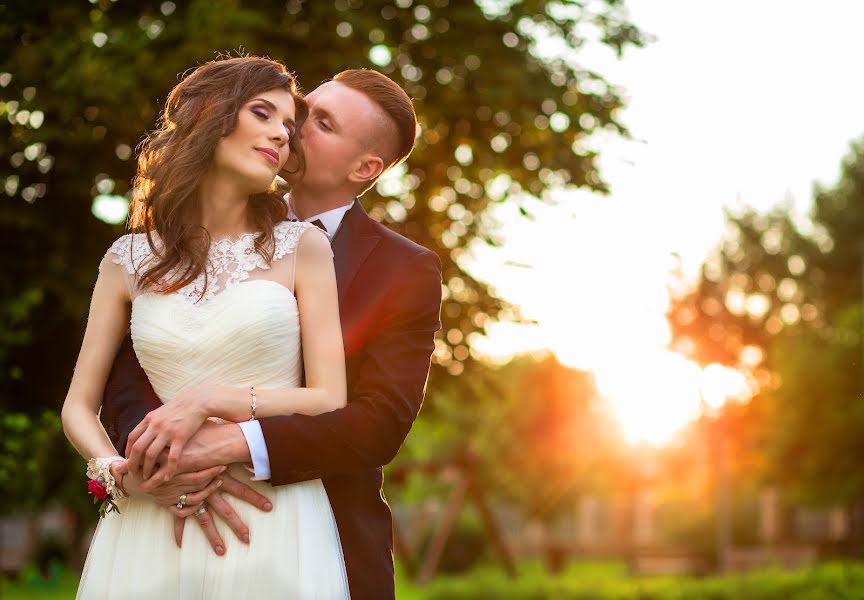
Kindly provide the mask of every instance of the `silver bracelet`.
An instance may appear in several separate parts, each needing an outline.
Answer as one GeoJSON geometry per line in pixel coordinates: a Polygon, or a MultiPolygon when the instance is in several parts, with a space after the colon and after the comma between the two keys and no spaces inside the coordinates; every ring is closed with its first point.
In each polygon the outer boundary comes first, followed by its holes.
{"type": "Polygon", "coordinates": [[[251,420],[256,420],[257,398],[254,386],[250,386],[251,404],[251,420]]]}

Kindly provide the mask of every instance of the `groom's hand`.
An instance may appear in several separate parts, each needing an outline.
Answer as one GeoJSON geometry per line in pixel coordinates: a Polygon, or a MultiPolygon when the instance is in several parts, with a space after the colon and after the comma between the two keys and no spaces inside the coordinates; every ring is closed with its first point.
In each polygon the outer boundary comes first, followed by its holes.
{"type": "MultiPolygon", "coordinates": [[[[214,466],[231,464],[236,462],[245,463],[251,462],[251,457],[248,445],[238,424],[231,423],[221,424],[206,422],[185,444],[179,461],[177,473],[200,471],[214,466]]],[[[159,464],[164,464],[168,456],[166,451],[158,459],[159,464]]]]}
{"type": "MultiPolygon", "coordinates": [[[[266,497],[256,492],[250,487],[229,475],[221,475],[223,483],[221,490],[210,495],[207,501],[210,510],[227,523],[238,539],[248,544],[250,539],[250,533],[249,529],[222,495],[226,493],[246,502],[265,512],[272,510],[272,504],[266,497]]],[[[225,553],[225,546],[221,537],[216,528],[212,513],[209,511],[195,517],[217,556],[225,553]]],[[[182,538],[185,525],[185,518],[175,516],[174,525],[175,542],[179,548],[182,543],[182,538]]]]}

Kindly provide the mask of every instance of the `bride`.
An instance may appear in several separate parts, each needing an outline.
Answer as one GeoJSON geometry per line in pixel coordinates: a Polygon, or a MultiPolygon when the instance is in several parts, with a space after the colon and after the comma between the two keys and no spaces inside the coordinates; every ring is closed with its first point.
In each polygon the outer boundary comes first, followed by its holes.
{"type": "Polygon", "coordinates": [[[170,92],[158,129],[145,140],[139,158],[129,227],[137,233],[124,235],[110,247],[99,267],[84,339],[61,415],[67,438],[87,461],[92,493],[115,505],[99,521],[79,584],[78,598],[347,598],[348,588],[338,531],[321,479],[276,487],[257,480],[241,465],[230,465],[227,472],[270,500],[273,510],[264,513],[245,503],[225,498],[256,535],[246,544],[227,537],[223,554],[215,555],[200,528],[188,528],[181,549],[172,543],[173,517],[205,512],[204,500],[222,483],[215,477],[205,488],[173,477],[183,444],[209,419],[240,422],[259,417],[297,413],[313,415],[340,408],[346,404],[345,367],[332,253],[326,234],[310,223],[286,221],[287,207],[273,182],[287,160],[302,170],[304,156],[296,135],[308,112],[291,74],[279,63],[255,56],[206,62],[185,78],[170,92]],[[141,471],[122,474],[118,456],[99,420],[102,393],[114,357],[130,325],[136,355],[163,404],[129,436],[147,457],[141,471]],[[145,479],[161,481],[171,490],[170,509],[156,503],[138,489],[145,479]],[[169,458],[161,465],[154,461],[165,450],[169,458]]]}

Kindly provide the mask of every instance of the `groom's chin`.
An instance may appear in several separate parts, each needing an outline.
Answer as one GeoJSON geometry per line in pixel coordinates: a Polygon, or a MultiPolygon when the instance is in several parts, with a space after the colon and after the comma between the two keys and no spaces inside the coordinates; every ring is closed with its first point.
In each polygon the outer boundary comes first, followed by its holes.
{"type": "Polygon", "coordinates": [[[278,174],[278,177],[282,178],[288,185],[292,186],[299,182],[302,177],[302,171],[296,161],[289,157],[282,169],[278,174]]]}
{"type": "Polygon", "coordinates": [[[283,170],[277,175],[289,186],[293,186],[303,178],[299,172],[291,173],[283,170]]]}

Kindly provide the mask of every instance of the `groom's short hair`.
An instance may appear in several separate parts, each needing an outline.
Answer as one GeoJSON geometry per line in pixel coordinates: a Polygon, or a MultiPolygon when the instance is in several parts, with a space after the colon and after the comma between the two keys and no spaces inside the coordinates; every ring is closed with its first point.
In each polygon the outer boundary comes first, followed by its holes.
{"type": "Polygon", "coordinates": [[[391,128],[393,144],[388,144],[382,155],[385,165],[385,171],[402,162],[408,157],[413,149],[416,135],[417,121],[412,101],[404,90],[391,79],[379,72],[368,69],[350,69],[341,72],[334,76],[332,80],[364,94],[378,106],[389,119],[387,125],[391,128]]]}

